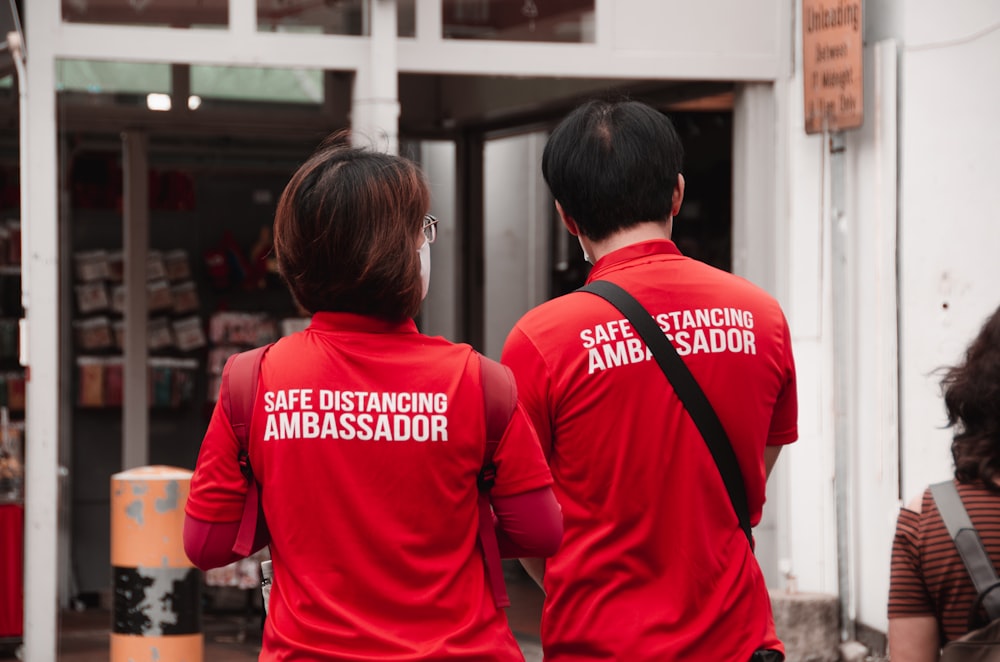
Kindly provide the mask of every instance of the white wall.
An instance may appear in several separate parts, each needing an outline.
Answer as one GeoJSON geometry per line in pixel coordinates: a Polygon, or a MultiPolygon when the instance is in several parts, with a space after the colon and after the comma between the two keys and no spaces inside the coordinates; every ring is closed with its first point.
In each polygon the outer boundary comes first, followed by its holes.
{"type": "MultiPolygon", "coordinates": [[[[783,51],[783,42],[788,36],[788,26],[783,21],[783,8],[778,0],[767,0],[755,2],[734,2],[730,0],[701,0],[697,2],[663,2],[659,0],[615,0],[610,30],[614,36],[614,47],[626,51],[667,51],[679,56],[693,55],[703,59],[712,59],[739,52],[746,58],[773,58],[783,51]]],[[[598,21],[598,31],[606,26],[598,21]]]]}
{"type": "MultiPolygon", "coordinates": [[[[664,2],[660,0],[596,0],[593,44],[519,43],[439,39],[440,3],[417,3],[418,38],[398,41],[399,71],[504,76],[550,76],[558,78],[633,78],[671,80],[772,80],[788,65],[783,53],[788,35],[790,2],[786,0],[758,0],[752,3],[729,0],[701,0],[697,2],[664,2]]],[[[74,44],[76,50],[81,50],[88,44],[74,44]]]]}
{"type": "Polygon", "coordinates": [[[927,483],[951,476],[950,442],[935,370],[956,361],[987,315],[1000,304],[1000,261],[996,256],[1000,241],[995,195],[1000,174],[1000,132],[995,121],[1000,92],[1000,3],[983,0],[945,7],[929,0],[866,3],[865,126],[846,135],[844,230],[847,242],[847,283],[833,283],[831,270],[830,159],[822,137],[803,134],[801,60],[789,80],[777,82],[779,215],[790,235],[787,304],[799,373],[800,439],[782,458],[772,479],[788,529],[779,531],[801,591],[838,592],[837,538],[847,534],[849,608],[859,623],[885,631],[892,534],[900,501],[919,493],[927,483]],[[834,290],[847,297],[848,337],[843,357],[849,367],[848,436],[848,530],[841,533],[836,526],[833,370],[835,360],[832,315],[834,290]]]}
{"type": "Polygon", "coordinates": [[[950,433],[940,427],[946,421],[934,370],[956,361],[987,315],[1000,304],[1000,258],[1000,219],[997,214],[997,182],[1000,177],[1000,132],[996,123],[1000,96],[1000,3],[991,0],[965,1],[947,9],[929,0],[908,0],[903,16],[904,31],[900,59],[900,215],[901,371],[902,482],[904,499],[921,491],[926,484],[951,476],[950,433]]]}

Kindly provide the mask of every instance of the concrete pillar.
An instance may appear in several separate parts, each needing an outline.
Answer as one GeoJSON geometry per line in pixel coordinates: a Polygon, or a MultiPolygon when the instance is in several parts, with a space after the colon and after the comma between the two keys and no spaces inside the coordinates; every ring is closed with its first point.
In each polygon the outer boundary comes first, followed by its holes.
{"type": "Polygon", "coordinates": [[[113,576],[113,611],[110,652],[110,662],[157,662],[165,660],[180,662],[203,662],[204,640],[201,624],[201,574],[191,563],[183,549],[184,509],[189,492],[192,471],[164,466],[146,466],[113,475],[111,483],[111,561],[113,576]]]}
{"type": "Polygon", "coordinates": [[[398,129],[400,106],[398,96],[397,35],[396,0],[373,0],[370,4],[370,35],[368,40],[370,51],[367,63],[355,72],[351,113],[352,141],[355,145],[393,154],[398,153],[398,129]]]}
{"type": "Polygon", "coordinates": [[[771,599],[777,635],[786,647],[786,662],[839,662],[841,658],[840,649],[840,614],[838,596],[830,594],[807,592],[788,593],[783,591],[771,591],[771,599]]]}

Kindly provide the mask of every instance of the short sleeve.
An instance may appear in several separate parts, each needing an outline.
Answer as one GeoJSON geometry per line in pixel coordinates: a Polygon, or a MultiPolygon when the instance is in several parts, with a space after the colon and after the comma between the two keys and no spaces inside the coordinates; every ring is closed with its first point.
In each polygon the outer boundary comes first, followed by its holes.
{"type": "Polygon", "coordinates": [[[783,320],[783,344],[782,367],[784,374],[784,380],[773,410],[768,435],[767,444],[773,446],[789,444],[795,441],[798,437],[797,423],[798,419],[797,388],[796,373],[790,334],[787,321],[783,320]]]}
{"type": "Polygon", "coordinates": [[[550,382],[548,369],[540,353],[528,336],[521,331],[519,327],[515,327],[508,336],[502,352],[501,361],[510,368],[516,378],[518,393],[518,398],[533,426],[545,457],[549,456],[551,451],[551,425],[548,402],[549,386],[550,382]]]}
{"type": "Polygon", "coordinates": [[[219,398],[201,446],[191,484],[185,513],[207,522],[230,522],[241,519],[248,484],[240,471],[238,462],[239,444],[219,398]]]}
{"type": "Polygon", "coordinates": [[[492,491],[492,495],[501,497],[515,495],[550,486],[553,480],[533,426],[522,405],[518,403],[494,455],[494,463],[496,467],[496,478],[492,491]]]}
{"type": "Polygon", "coordinates": [[[904,508],[899,513],[892,550],[888,610],[888,617],[935,615],[932,600],[923,579],[920,554],[919,533],[919,514],[904,508]]]}

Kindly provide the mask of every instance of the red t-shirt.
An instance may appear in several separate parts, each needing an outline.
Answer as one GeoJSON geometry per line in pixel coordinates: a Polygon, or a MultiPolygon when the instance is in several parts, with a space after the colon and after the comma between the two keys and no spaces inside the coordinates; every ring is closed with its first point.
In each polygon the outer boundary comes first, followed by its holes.
{"type": "MultiPolygon", "coordinates": [[[[542,640],[546,660],[747,660],[757,648],[783,649],[775,634],[768,591],[708,447],[634,329],[611,304],[589,293],[572,293],[538,306],[519,321],[506,342],[502,359],[516,374],[520,399],[535,424],[553,474],[556,495],[563,508],[565,533],[561,548],[546,566],[542,640]]],[[[775,299],[743,279],[682,256],[670,240],[640,242],[599,259],[589,277],[618,283],[643,304],[671,340],[712,403],[733,444],[745,480],[752,524],[759,522],[765,497],[764,446],[790,443],[797,438],[795,374],[788,325],[775,299]]]]}
{"type": "MultiPolygon", "coordinates": [[[[281,340],[266,353],[250,432],[251,462],[261,486],[261,498],[271,536],[274,577],[261,660],[516,660],[523,659],[503,612],[495,607],[477,540],[477,480],[485,450],[485,417],[478,355],[470,347],[419,334],[412,321],[396,324],[350,314],[318,313],[307,330],[281,340]]],[[[239,520],[246,488],[235,458],[239,447],[223,409],[217,405],[205,437],[192,481],[186,513],[208,522],[239,520]]],[[[494,496],[507,496],[547,487],[552,481],[536,436],[523,409],[517,408],[497,449],[494,496]]]]}

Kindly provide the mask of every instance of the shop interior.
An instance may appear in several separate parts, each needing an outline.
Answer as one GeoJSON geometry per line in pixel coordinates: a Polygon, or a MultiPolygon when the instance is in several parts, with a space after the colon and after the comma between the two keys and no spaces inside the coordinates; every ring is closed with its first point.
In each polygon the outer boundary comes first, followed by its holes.
{"type": "MultiPolygon", "coordinates": [[[[111,579],[108,477],[122,469],[123,219],[123,133],[142,136],[148,146],[149,258],[147,262],[149,463],[193,468],[212,407],[222,365],[230,353],[275,339],[306,324],[275,270],[269,232],[275,206],[288,177],[328,133],[350,125],[351,72],[313,71],[71,61],[59,63],[58,129],[60,187],[61,369],[65,428],[61,448],[62,479],[61,530],[67,539],[64,602],[79,608],[106,606],[111,579]]],[[[456,201],[459,246],[455,285],[459,291],[455,340],[483,346],[485,233],[492,220],[483,212],[482,153],[486,143],[522,133],[546,131],[579,101],[593,96],[628,97],[649,102],[671,115],[685,145],[686,199],[674,231],[681,252],[726,270],[731,266],[733,93],[731,84],[445,76],[400,74],[400,152],[416,157],[423,140],[455,143],[456,201]]],[[[0,507],[23,500],[23,462],[30,462],[30,437],[24,434],[24,370],[18,362],[18,321],[21,317],[17,82],[8,70],[0,83],[0,507]]],[[[557,296],[580,286],[589,266],[555,236],[562,231],[552,217],[547,296],[557,296]]],[[[529,38],[547,29],[543,14],[526,34],[523,14],[506,29],[477,32],[455,20],[452,38],[529,38]]],[[[73,13],[86,3],[63,2],[65,19],[97,20],[102,3],[89,3],[90,18],[73,13]]],[[[364,31],[359,18],[345,8],[334,31],[364,31]]],[[[412,29],[412,3],[400,2],[400,32],[412,29]]],[[[0,622],[0,640],[18,635],[0,622]]],[[[224,0],[214,21],[225,24],[224,0]]],[[[563,30],[564,39],[584,39],[563,30]]],[[[360,0],[339,5],[361,8],[360,0]]]]}

